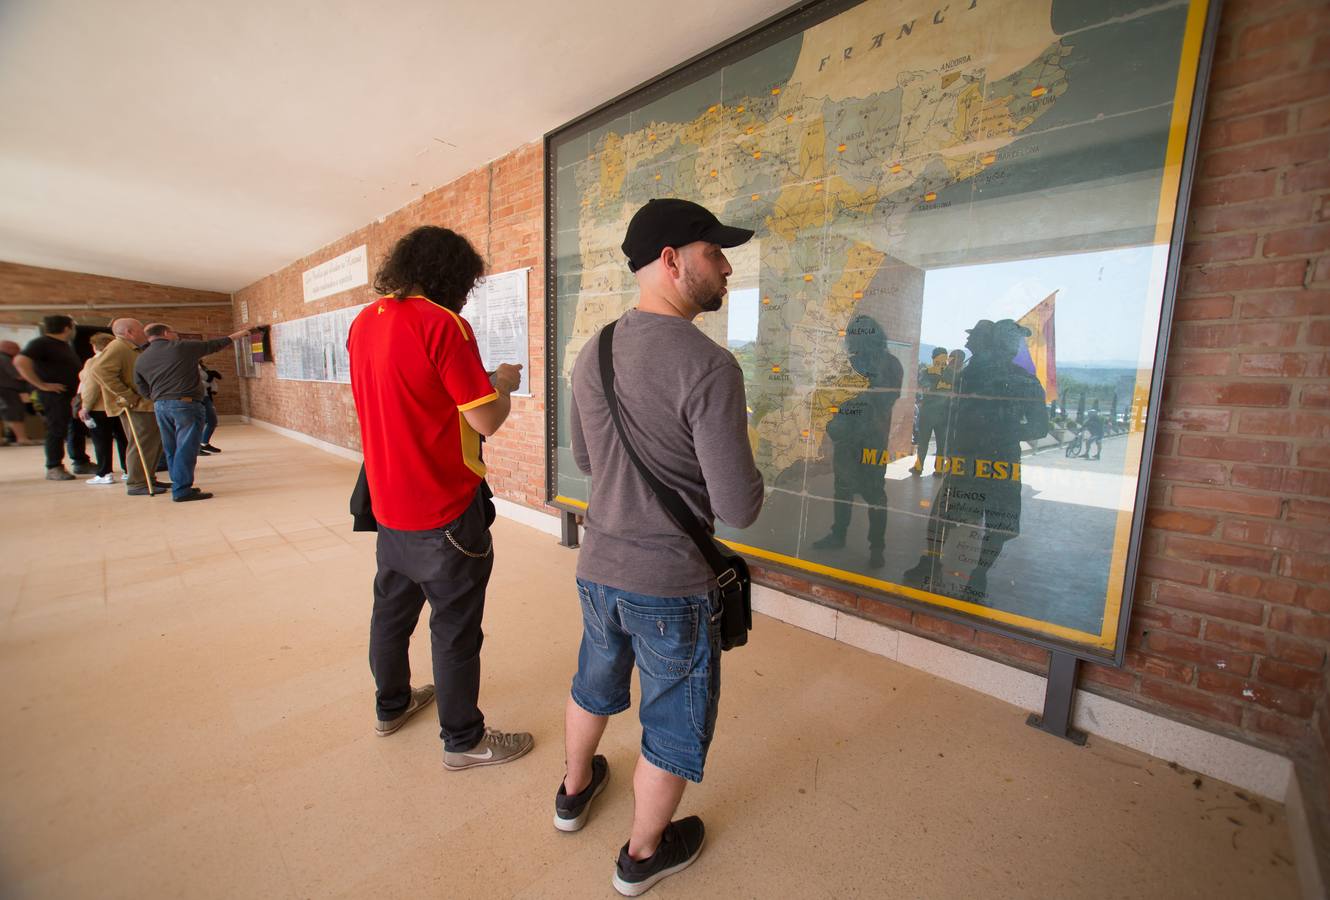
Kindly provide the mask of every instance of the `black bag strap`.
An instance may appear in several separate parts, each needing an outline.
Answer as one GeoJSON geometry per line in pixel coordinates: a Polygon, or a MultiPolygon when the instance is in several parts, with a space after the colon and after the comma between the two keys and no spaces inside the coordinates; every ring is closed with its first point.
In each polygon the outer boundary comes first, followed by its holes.
{"type": "Polygon", "coordinates": [[[724,589],[736,580],[738,575],[734,567],[717,548],[716,544],[677,492],[663,483],[646,466],[635,450],[625,431],[615,390],[612,348],[615,320],[602,330],[598,343],[598,350],[602,385],[609,409],[621,442],[634,465],[658,498],[672,519],[693,541],[717,577],[719,586],[724,589]]]}

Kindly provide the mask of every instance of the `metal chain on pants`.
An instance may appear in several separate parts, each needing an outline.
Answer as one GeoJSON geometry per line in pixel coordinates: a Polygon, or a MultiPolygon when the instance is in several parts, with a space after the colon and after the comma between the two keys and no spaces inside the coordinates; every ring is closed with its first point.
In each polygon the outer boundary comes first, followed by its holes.
{"type": "Polygon", "coordinates": [[[479,559],[488,557],[492,551],[492,536],[491,536],[489,545],[483,553],[472,553],[461,546],[453,536],[450,530],[444,528],[444,533],[450,543],[461,553],[470,558],[479,559]]]}

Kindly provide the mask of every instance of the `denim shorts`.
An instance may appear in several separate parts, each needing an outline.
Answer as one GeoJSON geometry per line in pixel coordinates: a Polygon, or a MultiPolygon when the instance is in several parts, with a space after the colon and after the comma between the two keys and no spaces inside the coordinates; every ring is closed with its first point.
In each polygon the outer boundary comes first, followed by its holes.
{"type": "Polygon", "coordinates": [[[659,597],[634,593],[579,579],[577,583],[584,628],[571,694],[575,703],[593,715],[610,716],[630,707],[630,681],[634,663],[638,668],[642,696],[638,714],[643,729],[641,753],[652,765],[696,783],[702,780],[704,764],[714,732],[720,689],[720,602],[716,593],[680,597],[659,597]]]}

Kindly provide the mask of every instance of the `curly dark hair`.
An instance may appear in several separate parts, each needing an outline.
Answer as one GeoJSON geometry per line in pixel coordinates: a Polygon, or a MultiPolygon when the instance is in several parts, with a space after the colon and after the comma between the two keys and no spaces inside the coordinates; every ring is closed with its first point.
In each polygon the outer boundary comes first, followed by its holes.
{"type": "Polygon", "coordinates": [[[436,226],[422,226],[401,237],[376,274],[374,288],[382,294],[393,296],[400,300],[417,290],[431,300],[457,312],[462,308],[470,291],[484,272],[484,261],[466,238],[447,228],[436,226]]]}

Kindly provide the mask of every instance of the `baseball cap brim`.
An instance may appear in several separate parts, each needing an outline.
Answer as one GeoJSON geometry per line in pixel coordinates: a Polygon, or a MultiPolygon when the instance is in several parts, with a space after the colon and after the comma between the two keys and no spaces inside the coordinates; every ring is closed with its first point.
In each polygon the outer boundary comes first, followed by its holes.
{"type": "Polygon", "coordinates": [[[730,248],[742,245],[751,239],[756,234],[753,230],[718,224],[705,231],[699,239],[705,241],[716,244],[723,248],[730,248]]]}

